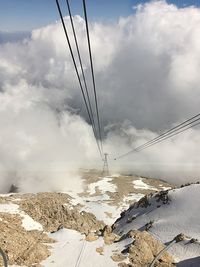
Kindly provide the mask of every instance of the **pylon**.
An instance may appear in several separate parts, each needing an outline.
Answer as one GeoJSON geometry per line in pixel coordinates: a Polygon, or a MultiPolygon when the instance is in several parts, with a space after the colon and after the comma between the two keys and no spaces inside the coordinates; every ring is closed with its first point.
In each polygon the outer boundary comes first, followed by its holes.
{"type": "Polygon", "coordinates": [[[108,176],[109,174],[108,159],[108,154],[106,153],[104,153],[104,161],[103,159],[104,162],[102,174],[104,176],[108,176]]]}

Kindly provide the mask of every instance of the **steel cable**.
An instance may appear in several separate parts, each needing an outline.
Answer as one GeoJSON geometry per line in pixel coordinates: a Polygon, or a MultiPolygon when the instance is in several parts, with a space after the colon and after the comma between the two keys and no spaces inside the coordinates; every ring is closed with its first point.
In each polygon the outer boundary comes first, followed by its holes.
{"type": "Polygon", "coordinates": [[[150,267],[154,267],[156,262],[158,261],[156,260],[159,260],[163,253],[166,251],[176,243],[182,242],[185,238],[184,234],[181,233],[177,235],[174,239],[170,241],[168,245],[161,250],[154,259],[149,266],[150,267]]]}
{"type": "Polygon", "coordinates": [[[89,120],[92,126],[93,131],[96,141],[100,155],[101,159],[103,160],[102,152],[96,137],[95,132],[94,125],[93,125],[91,116],[89,110],[88,106],[84,92],[80,77],[78,71],[78,70],[74,56],[73,52],[69,38],[66,27],[64,21],[61,9],[58,0],[56,0],[56,2],[58,10],[61,20],[63,28],[66,38],[70,52],[74,66],[79,83],[81,90],[84,101],[87,111],[89,118],[89,120]]]}
{"type": "Polygon", "coordinates": [[[167,131],[163,133],[149,141],[131,150],[130,151],[115,158],[115,160],[127,156],[132,153],[135,152],[139,152],[147,148],[163,141],[181,133],[185,131],[198,125],[199,125],[200,115],[199,113],[191,118],[181,123],[167,131]],[[199,123],[194,123],[197,122],[199,123]],[[195,119],[196,118],[198,119],[195,119]],[[187,127],[188,126],[190,127],[187,127]]]}
{"type": "Polygon", "coordinates": [[[175,131],[183,128],[190,124],[184,125],[188,122],[192,120],[193,120],[195,121],[190,122],[192,123],[199,120],[199,118],[195,120],[194,120],[196,118],[200,116],[200,113],[196,115],[189,119],[188,119],[185,121],[172,128],[156,137],[149,141],[138,147],[137,147],[138,149],[143,147],[144,146],[148,145],[148,144],[161,138],[170,133],[175,132],[175,131]]]}
{"type": "Polygon", "coordinates": [[[66,4],[67,4],[68,11],[70,18],[71,25],[73,33],[75,43],[78,56],[81,69],[83,79],[86,93],[87,98],[89,106],[89,108],[91,116],[92,122],[94,126],[95,132],[96,134],[96,129],[95,124],[94,117],[91,104],[90,98],[87,85],[85,76],[83,68],[82,60],[81,58],[80,51],[77,38],[75,29],[73,20],[70,6],[69,1],[70,0],[66,0],[66,4]]]}
{"type": "Polygon", "coordinates": [[[102,142],[102,138],[101,129],[99,113],[98,104],[96,89],[96,85],[95,81],[94,72],[93,63],[92,54],[90,40],[89,28],[88,24],[87,13],[86,4],[85,0],[83,0],[83,5],[85,21],[87,37],[88,46],[89,52],[90,62],[92,78],[94,94],[95,99],[95,103],[97,118],[99,133],[99,137],[101,145],[101,149],[103,152],[102,142]]]}
{"type": "Polygon", "coordinates": [[[3,260],[4,267],[8,267],[8,261],[7,256],[4,251],[0,248],[0,255],[2,256],[3,260]]]}
{"type": "Polygon", "coordinates": [[[135,151],[137,152],[141,151],[147,148],[163,141],[177,135],[186,131],[200,124],[200,121],[199,121],[200,119],[198,120],[199,122],[190,126],[180,131],[176,132],[173,134],[171,134],[153,143],[146,146],[145,147],[135,151]]]}

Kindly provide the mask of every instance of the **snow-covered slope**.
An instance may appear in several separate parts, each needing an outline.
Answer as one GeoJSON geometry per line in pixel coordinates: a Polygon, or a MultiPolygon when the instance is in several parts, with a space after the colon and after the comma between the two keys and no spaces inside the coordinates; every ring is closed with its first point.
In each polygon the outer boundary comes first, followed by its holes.
{"type": "Polygon", "coordinates": [[[183,233],[187,238],[183,241],[176,244],[169,250],[179,262],[179,266],[200,266],[200,244],[198,240],[200,240],[200,214],[199,210],[200,206],[200,184],[193,184],[182,188],[166,191],[165,191],[143,198],[138,202],[131,206],[126,212],[122,213],[122,217],[115,222],[115,232],[120,234],[125,233],[133,229],[141,229],[139,230],[147,229],[151,233],[159,240],[166,244],[167,242],[171,241],[174,237],[180,233],[183,233]]]}
{"type": "Polygon", "coordinates": [[[115,245],[105,247],[103,239],[101,238],[93,242],[86,242],[85,237],[76,231],[67,229],[63,229],[51,235],[50,236],[57,241],[53,247],[51,256],[41,263],[43,266],[50,267],[52,266],[57,267],[68,267],[72,266],[87,267],[92,267],[96,266],[101,267],[116,267],[119,265],[111,259],[112,250],[117,249],[115,245]],[[95,251],[99,248],[104,246],[104,251],[102,255],[101,255],[95,251]]]}

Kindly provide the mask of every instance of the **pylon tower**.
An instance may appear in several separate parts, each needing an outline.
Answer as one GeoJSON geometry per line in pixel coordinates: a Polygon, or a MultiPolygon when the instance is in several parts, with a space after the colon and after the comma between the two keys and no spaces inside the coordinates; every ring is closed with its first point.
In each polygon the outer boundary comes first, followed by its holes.
{"type": "Polygon", "coordinates": [[[108,176],[109,174],[108,159],[108,153],[104,153],[104,158],[103,162],[104,160],[102,175],[104,176],[108,176]]]}

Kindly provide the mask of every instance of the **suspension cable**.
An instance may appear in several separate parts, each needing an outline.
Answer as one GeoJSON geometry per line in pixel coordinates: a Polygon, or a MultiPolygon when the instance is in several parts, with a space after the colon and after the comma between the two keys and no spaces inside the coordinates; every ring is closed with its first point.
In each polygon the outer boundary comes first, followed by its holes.
{"type": "Polygon", "coordinates": [[[200,116],[200,113],[196,115],[189,119],[188,119],[185,121],[172,128],[156,137],[149,141],[138,147],[136,148],[139,149],[155,141],[156,141],[162,137],[163,137],[168,134],[171,134],[172,132],[176,132],[176,131],[181,129],[185,127],[190,124],[189,122],[187,125],[186,123],[191,121],[193,122],[190,122],[192,123],[198,121],[199,119],[199,118],[195,120],[194,120],[196,118],[200,116]],[[195,121],[193,121],[191,120],[193,120],[195,121]]]}
{"type": "Polygon", "coordinates": [[[67,4],[68,11],[70,18],[71,25],[73,33],[75,43],[78,56],[81,69],[83,79],[86,93],[87,99],[89,106],[90,113],[92,121],[93,124],[95,129],[95,133],[97,134],[95,124],[94,117],[91,104],[90,98],[88,90],[88,87],[86,82],[85,73],[84,73],[82,61],[79,48],[78,42],[75,29],[72,15],[70,5],[69,0],[66,0],[66,4],[67,4]]]}
{"type": "Polygon", "coordinates": [[[199,122],[188,127],[182,130],[170,135],[165,137],[165,138],[159,140],[154,143],[151,144],[139,150],[136,150],[136,152],[142,151],[143,150],[158,143],[159,143],[172,137],[182,133],[200,124],[200,120],[199,122]]]}
{"type": "Polygon", "coordinates": [[[150,267],[154,267],[157,261],[160,259],[164,252],[166,252],[168,250],[176,243],[182,242],[185,238],[184,234],[181,233],[177,235],[174,239],[170,241],[168,245],[161,250],[156,256],[149,266],[150,267]]]}
{"type": "Polygon", "coordinates": [[[167,131],[163,133],[149,141],[131,150],[130,151],[115,158],[115,160],[127,156],[132,153],[135,152],[139,152],[149,147],[161,142],[174,136],[184,132],[189,129],[194,127],[200,124],[199,119],[200,121],[200,114],[198,114],[190,118],[167,131]],[[196,118],[198,119],[195,119],[196,118]],[[190,123],[187,123],[188,122],[190,123]],[[196,122],[198,123],[195,123],[196,122]]]}
{"type": "Polygon", "coordinates": [[[87,37],[89,53],[90,61],[91,70],[93,85],[94,95],[95,99],[95,103],[97,118],[99,134],[99,137],[101,145],[101,149],[103,152],[102,142],[102,138],[101,129],[99,113],[98,104],[96,89],[96,85],[95,81],[94,72],[93,63],[92,54],[90,41],[90,37],[88,24],[87,13],[86,4],[85,0],[83,0],[83,5],[85,21],[87,37]]]}
{"type": "Polygon", "coordinates": [[[69,38],[66,27],[64,21],[61,9],[59,4],[59,0],[56,0],[57,7],[61,20],[63,28],[66,38],[70,52],[74,66],[79,83],[81,90],[84,101],[87,111],[89,118],[90,123],[91,123],[94,135],[98,148],[102,161],[103,159],[102,152],[96,137],[95,135],[95,131],[94,126],[92,122],[92,119],[89,110],[88,106],[84,92],[80,77],[78,71],[78,70],[75,59],[73,53],[73,52],[69,38]]]}
{"type": "Polygon", "coordinates": [[[8,260],[7,256],[4,251],[0,248],[0,255],[2,256],[3,260],[4,267],[8,267],[8,260]]]}

